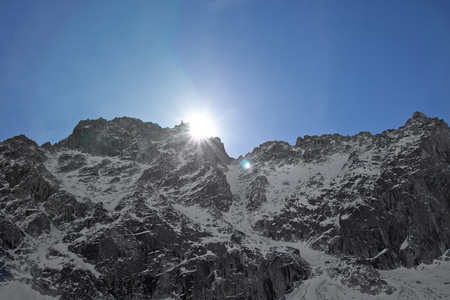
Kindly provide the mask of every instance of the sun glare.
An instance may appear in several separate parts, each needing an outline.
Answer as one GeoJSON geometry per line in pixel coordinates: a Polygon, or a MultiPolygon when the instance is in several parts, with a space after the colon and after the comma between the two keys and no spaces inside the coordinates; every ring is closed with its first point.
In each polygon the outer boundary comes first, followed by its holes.
{"type": "Polygon", "coordinates": [[[191,116],[187,120],[188,125],[189,123],[190,128],[189,132],[194,139],[198,140],[207,138],[212,137],[216,135],[216,129],[214,123],[209,115],[205,113],[201,114],[195,114],[191,116]]]}

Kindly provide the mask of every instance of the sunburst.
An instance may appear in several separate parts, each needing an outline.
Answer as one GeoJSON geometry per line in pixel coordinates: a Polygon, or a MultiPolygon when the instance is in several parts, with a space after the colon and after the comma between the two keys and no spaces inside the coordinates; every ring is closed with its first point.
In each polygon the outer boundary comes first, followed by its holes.
{"type": "Polygon", "coordinates": [[[186,120],[189,126],[189,133],[193,139],[198,141],[213,137],[217,135],[215,123],[211,117],[211,115],[205,112],[200,113],[196,113],[189,116],[186,120]]]}

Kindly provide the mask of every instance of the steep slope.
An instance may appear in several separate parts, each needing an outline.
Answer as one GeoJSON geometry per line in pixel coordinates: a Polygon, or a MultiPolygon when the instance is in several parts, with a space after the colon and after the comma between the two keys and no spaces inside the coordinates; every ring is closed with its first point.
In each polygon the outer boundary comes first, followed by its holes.
{"type": "Polygon", "coordinates": [[[298,250],[279,247],[266,251],[259,249],[260,243],[247,244],[245,234],[236,230],[221,217],[228,210],[233,199],[224,173],[230,160],[218,138],[199,143],[190,139],[187,126],[183,124],[172,129],[165,129],[130,118],[110,120],[81,121],[71,136],[54,146],[45,145],[42,149],[22,135],[1,143],[2,186],[1,190],[2,226],[1,245],[5,258],[3,266],[4,277],[26,283],[44,295],[58,296],[62,299],[159,299],[171,297],[178,299],[224,299],[232,295],[254,299],[270,299],[281,296],[293,289],[294,285],[309,276],[309,267],[300,256],[298,250]]]}
{"type": "Polygon", "coordinates": [[[312,247],[337,255],[351,255],[368,260],[377,268],[389,269],[401,266],[412,267],[424,262],[430,262],[450,248],[450,168],[450,131],[448,125],[441,120],[428,118],[417,112],[404,126],[397,130],[390,130],[374,136],[369,133],[361,133],[353,137],[334,135],[298,138],[295,147],[283,142],[266,142],[242,159],[252,165],[243,172],[239,161],[230,166],[227,175],[235,199],[231,208],[231,214],[243,216],[235,220],[275,240],[294,241],[308,241],[312,247]]]}
{"type": "Polygon", "coordinates": [[[196,141],[190,138],[188,125],[183,123],[171,129],[129,118],[88,120],[80,122],[69,137],[55,145],[45,144],[41,147],[24,136],[18,136],[0,143],[0,279],[7,283],[0,290],[10,293],[12,287],[29,286],[49,299],[277,299],[286,295],[290,299],[323,299],[330,293],[337,295],[359,295],[362,300],[377,294],[394,299],[413,294],[434,299],[448,290],[449,285],[439,281],[434,294],[397,281],[402,269],[380,272],[376,269],[392,269],[400,266],[411,267],[434,262],[436,273],[449,271],[448,256],[442,256],[450,246],[449,222],[450,198],[450,130],[445,122],[416,113],[403,127],[376,135],[361,133],[352,137],[332,135],[299,138],[294,146],[281,142],[267,142],[240,159],[229,158],[219,138],[196,141]]]}

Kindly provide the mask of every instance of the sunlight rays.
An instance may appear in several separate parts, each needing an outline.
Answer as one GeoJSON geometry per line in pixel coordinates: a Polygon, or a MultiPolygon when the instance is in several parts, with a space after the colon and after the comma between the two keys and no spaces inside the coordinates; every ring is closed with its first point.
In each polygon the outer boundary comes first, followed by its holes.
{"type": "Polygon", "coordinates": [[[199,141],[204,140],[208,138],[217,136],[217,127],[210,113],[206,112],[195,113],[190,115],[185,119],[189,127],[189,133],[194,140],[199,141]]]}

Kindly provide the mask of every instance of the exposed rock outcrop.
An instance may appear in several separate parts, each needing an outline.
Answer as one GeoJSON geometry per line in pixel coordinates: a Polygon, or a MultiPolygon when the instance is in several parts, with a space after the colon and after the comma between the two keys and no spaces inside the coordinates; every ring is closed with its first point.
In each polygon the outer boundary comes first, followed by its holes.
{"type": "Polygon", "coordinates": [[[0,280],[17,280],[30,285],[41,294],[70,299],[280,299],[315,276],[328,276],[317,288],[318,294],[329,288],[350,288],[369,295],[392,294],[395,289],[382,278],[376,269],[392,269],[400,266],[413,267],[440,257],[450,248],[450,171],[450,130],[446,122],[416,113],[403,127],[378,134],[362,133],[352,137],[336,135],[304,136],[293,145],[283,142],[266,142],[241,159],[249,164],[228,157],[219,137],[198,141],[189,137],[189,125],[183,123],[172,129],[130,118],[104,119],[81,121],[70,136],[55,145],[46,144],[41,147],[24,136],[18,136],[0,143],[0,280]],[[333,258],[325,262],[311,260],[312,252],[333,258]],[[305,249],[310,261],[303,258],[305,249]]]}
{"type": "Polygon", "coordinates": [[[405,125],[397,130],[390,130],[377,135],[362,133],[352,137],[333,135],[299,138],[295,146],[277,142],[263,144],[244,158],[256,161],[252,176],[246,175],[241,178],[247,182],[241,189],[252,191],[246,195],[248,203],[253,203],[255,193],[260,199],[272,197],[266,207],[261,209],[263,215],[267,208],[276,205],[280,209],[270,217],[257,220],[254,225],[260,232],[274,239],[311,241],[313,246],[337,255],[352,255],[370,260],[384,250],[383,254],[370,262],[378,268],[387,269],[401,266],[413,267],[423,262],[429,262],[443,253],[450,247],[450,215],[450,175],[449,171],[450,157],[450,129],[443,120],[426,118],[422,113],[416,113],[405,125]],[[268,177],[268,184],[255,190],[255,181],[262,173],[268,177]],[[283,174],[288,180],[283,181],[283,174]]]}

